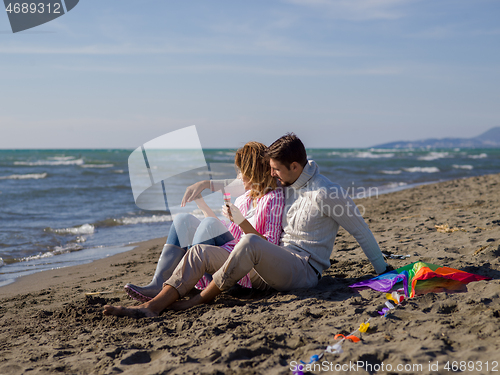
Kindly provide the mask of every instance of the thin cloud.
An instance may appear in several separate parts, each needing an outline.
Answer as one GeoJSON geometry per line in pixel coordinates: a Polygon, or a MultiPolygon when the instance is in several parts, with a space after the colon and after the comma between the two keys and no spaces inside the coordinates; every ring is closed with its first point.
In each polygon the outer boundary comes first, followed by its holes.
{"type": "Polygon", "coordinates": [[[329,17],[352,20],[362,20],[383,19],[390,20],[403,18],[407,14],[401,9],[405,6],[415,1],[413,0],[282,0],[283,2],[316,9],[322,12],[326,12],[329,17]]]}
{"type": "Polygon", "coordinates": [[[490,29],[488,30],[474,30],[469,34],[476,36],[495,36],[500,35],[500,29],[490,29]]]}
{"type": "Polygon", "coordinates": [[[336,46],[329,45],[310,47],[291,41],[286,38],[260,38],[248,40],[247,43],[238,42],[237,39],[225,38],[194,38],[180,40],[175,43],[159,45],[144,45],[139,42],[135,43],[117,44],[112,43],[104,44],[85,45],[74,47],[59,47],[37,46],[31,44],[23,45],[16,44],[0,46],[0,54],[16,54],[21,55],[25,54],[40,55],[127,55],[185,55],[228,56],[297,56],[320,57],[360,57],[371,55],[360,49],[342,45],[336,46]]]}
{"type": "Polygon", "coordinates": [[[408,37],[416,38],[429,39],[445,39],[455,37],[459,35],[459,28],[453,25],[447,25],[443,26],[437,26],[430,28],[425,29],[414,33],[408,34],[408,37]]]}
{"type": "Polygon", "coordinates": [[[187,72],[195,74],[201,74],[209,72],[240,73],[257,75],[280,76],[289,76],[293,77],[302,76],[321,76],[325,77],[332,76],[391,76],[403,74],[406,69],[402,67],[394,66],[363,67],[359,68],[341,68],[325,69],[282,67],[273,68],[233,64],[196,64],[184,65],[163,65],[155,69],[150,67],[147,70],[140,67],[129,67],[78,65],[55,65],[51,67],[57,70],[75,71],[82,72],[96,72],[120,74],[143,74],[166,75],[176,72],[187,72]]]}
{"type": "Polygon", "coordinates": [[[466,25],[449,25],[437,26],[430,28],[424,29],[420,31],[406,35],[409,37],[427,39],[443,39],[459,37],[465,37],[470,36],[474,37],[489,36],[496,36],[500,35],[500,29],[491,29],[475,30],[467,28],[466,25]]]}
{"type": "Polygon", "coordinates": [[[288,67],[274,68],[235,65],[216,64],[212,65],[171,66],[166,69],[175,69],[196,72],[214,71],[243,73],[261,75],[284,76],[320,76],[324,77],[331,76],[376,76],[397,75],[402,73],[403,69],[399,67],[395,67],[391,66],[387,67],[346,68],[326,69],[302,68],[286,68],[288,67]]]}

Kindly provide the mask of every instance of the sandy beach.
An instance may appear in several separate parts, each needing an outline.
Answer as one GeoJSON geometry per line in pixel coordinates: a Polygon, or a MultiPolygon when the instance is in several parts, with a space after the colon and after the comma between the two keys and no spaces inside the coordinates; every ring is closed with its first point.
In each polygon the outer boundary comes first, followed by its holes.
{"type": "Polygon", "coordinates": [[[385,318],[376,313],[386,301],[385,294],[371,290],[356,291],[347,286],[376,275],[353,236],[342,230],[337,238],[329,267],[316,288],[285,293],[272,292],[260,293],[236,288],[220,296],[210,305],[199,306],[183,312],[166,311],[160,317],[141,319],[107,317],[102,314],[104,304],[135,305],[122,291],[125,283],[147,284],[151,278],[165,238],[140,243],[134,250],[84,265],[43,272],[28,276],[0,289],[0,374],[291,374],[292,364],[323,352],[326,347],[335,343],[334,335],[351,333],[371,316],[369,332],[359,334],[361,342],[344,342],[342,355],[326,354],[311,374],[355,373],[360,374],[449,374],[454,360],[460,370],[461,360],[466,366],[462,373],[498,373],[500,367],[500,174],[427,185],[357,201],[383,252],[411,256],[406,259],[388,259],[394,269],[419,260],[492,277],[491,281],[470,282],[465,293],[430,293],[407,300],[385,318]],[[352,364],[380,365],[372,370],[352,364]],[[447,225],[448,233],[435,229],[447,225]]]}

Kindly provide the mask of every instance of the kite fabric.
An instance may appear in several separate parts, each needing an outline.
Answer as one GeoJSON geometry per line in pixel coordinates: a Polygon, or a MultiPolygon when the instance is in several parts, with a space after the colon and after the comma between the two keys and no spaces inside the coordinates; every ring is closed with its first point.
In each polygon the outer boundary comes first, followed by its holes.
{"type": "MultiPolygon", "coordinates": [[[[349,286],[353,288],[370,288],[382,292],[388,292],[399,282],[403,282],[404,293],[407,298],[414,298],[416,286],[418,280],[428,280],[434,278],[453,280],[463,285],[473,281],[488,280],[492,278],[469,273],[455,269],[418,261],[368,280],[356,283],[349,286]]],[[[430,284],[425,287],[432,289],[430,284]]]]}

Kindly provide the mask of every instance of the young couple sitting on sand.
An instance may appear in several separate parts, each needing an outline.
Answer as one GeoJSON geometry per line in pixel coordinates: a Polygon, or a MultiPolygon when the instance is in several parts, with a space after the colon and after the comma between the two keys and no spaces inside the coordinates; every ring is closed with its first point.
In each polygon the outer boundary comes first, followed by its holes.
{"type": "Polygon", "coordinates": [[[125,288],[129,295],[143,303],[137,306],[125,307],[108,305],[104,307],[104,315],[143,317],[156,317],[165,309],[181,310],[210,301],[236,284],[262,290],[270,288],[283,291],[316,286],[324,270],[330,267],[330,257],[339,226],[344,227],[358,242],[378,274],[385,272],[388,266],[373,235],[353,202],[341,187],[320,174],[317,164],[313,160],[308,161],[304,144],[293,134],[287,134],[268,147],[256,142],[250,142],[236,152],[235,161],[245,192],[222,211],[232,221],[227,228],[199,197],[204,188],[216,191],[225,186],[225,181],[201,181],[187,188],[181,205],[194,200],[207,217],[201,221],[191,215],[179,215],[174,220],[157,266],[153,281],[143,288],[128,283],[125,288]],[[195,286],[204,289],[197,295],[187,300],[180,300],[195,286]]]}

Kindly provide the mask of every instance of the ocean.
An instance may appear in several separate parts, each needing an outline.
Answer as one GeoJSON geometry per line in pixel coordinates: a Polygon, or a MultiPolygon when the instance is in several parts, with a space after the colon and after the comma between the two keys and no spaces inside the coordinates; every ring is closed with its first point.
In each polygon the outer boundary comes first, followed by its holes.
{"type": "MultiPolygon", "coordinates": [[[[203,150],[210,172],[196,169],[194,173],[182,173],[166,182],[168,210],[150,211],[138,208],[135,203],[128,171],[128,158],[134,150],[0,150],[0,286],[8,284],[20,276],[44,270],[80,264],[131,249],[130,244],[167,235],[173,216],[181,212],[189,212],[201,217],[201,213],[193,203],[181,209],[176,203],[182,198],[185,187],[212,174],[213,178],[230,178],[235,176],[233,161],[235,150],[217,149],[203,150]]],[[[412,150],[390,149],[308,149],[308,157],[317,161],[322,174],[345,188],[354,198],[366,195],[381,194],[423,184],[500,172],[500,149],[426,149],[412,150]]],[[[189,171],[189,155],[183,154],[168,162],[183,171],[189,171]]],[[[223,199],[219,193],[207,195],[206,202],[219,214],[223,199]]]]}

